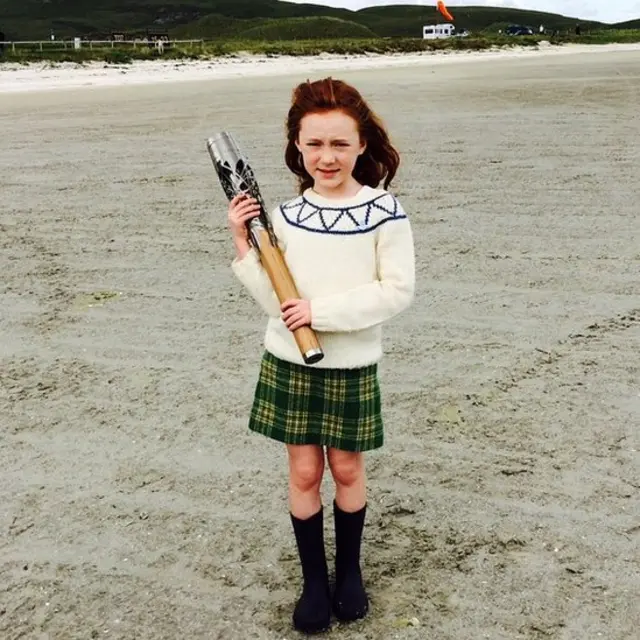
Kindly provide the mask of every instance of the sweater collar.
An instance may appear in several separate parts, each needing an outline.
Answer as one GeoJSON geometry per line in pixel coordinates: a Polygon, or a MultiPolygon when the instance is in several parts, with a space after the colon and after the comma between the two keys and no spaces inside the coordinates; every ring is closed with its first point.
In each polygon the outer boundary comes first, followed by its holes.
{"type": "Polygon", "coordinates": [[[376,197],[380,196],[384,191],[379,189],[375,189],[364,184],[362,187],[355,195],[348,198],[328,198],[319,194],[311,188],[306,189],[303,194],[304,199],[315,206],[329,208],[345,208],[356,207],[365,203],[369,202],[376,197]]]}

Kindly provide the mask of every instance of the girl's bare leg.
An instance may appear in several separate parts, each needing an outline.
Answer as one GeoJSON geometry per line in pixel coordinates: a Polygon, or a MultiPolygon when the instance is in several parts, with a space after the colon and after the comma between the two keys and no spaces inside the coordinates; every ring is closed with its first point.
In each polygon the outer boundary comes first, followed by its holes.
{"type": "Polygon", "coordinates": [[[363,508],[366,502],[366,478],[364,454],[329,448],[327,454],[330,468],[336,487],[336,503],[343,511],[351,513],[358,511],[363,508]]]}
{"type": "Polygon", "coordinates": [[[289,493],[290,515],[294,531],[302,568],[303,586],[302,593],[296,604],[293,615],[294,628],[305,633],[315,633],[329,629],[331,618],[331,605],[327,566],[325,553],[323,527],[324,512],[321,501],[320,490],[324,469],[324,452],[321,447],[310,445],[287,445],[289,464],[289,493]]]}
{"type": "Polygon", "coordinates": [[[329,449],[328,454],[329,464],[336,488],[336,495],[334,503],[334,515],[336,550],[335,563],[335,590],[333,600],[333,606],[336,616],[343,621],[357,620],[366,616],[369,606],[368,598],[363,582],[360,564],[361,543],[366,512],[366,480],[364,455],[360,453],[329,449]]]}
{"type": "Polygon", "coordinates": [[[289,465],[289,505],[291,513],[296,517],[304,520],[317,513],[321,507],[320,488],[324,471],[325,458],[322,447],[313,445],[287,445],[287,449],[289,465]]]}

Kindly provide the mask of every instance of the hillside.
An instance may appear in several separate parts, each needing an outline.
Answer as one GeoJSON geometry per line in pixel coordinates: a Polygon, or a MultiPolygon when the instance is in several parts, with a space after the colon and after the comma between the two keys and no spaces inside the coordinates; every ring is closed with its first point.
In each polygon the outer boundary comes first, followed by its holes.
{"type": "Polygon", "coordinates": [[[640,29],[640,18],[638,19],[632,20],[620,23],[614,26],[619,29],[625,29],[636,30],[640,29]]]}
{"type": "Polygon", "coordinates": [[[373,38],[377,35],[365,26],[356,22],[344,20],[338,18],[317,16],[319,17],[274,19],[266,21],[261,25],[247,30],[242,33],[243,37],[249,39],[275,40],[280,39],[288,40],[297,39],[332,38],[373,38]]]}
{"type": "Polygon", "coordinates": [[[283,18],[262,18],[246,19],[230,18],[216,14],[212,14],[190,23],[170,29],[172,36],[179,39],[192,39],[197,38],[247,40],[290,40],[340,38],[376,38],[377,34],[365,25],[355,21],[329,16],[295,17],[283,18]]]}
{"type": "MultiPolygon", "coordinates": [[[[83,36],[90,38],[107,38],[115,31],[123,31],[128,34],[143,33],[147,30],[167,30],[172,37],[287,39],[322,37],[398,37],[420,37],[422,24],[443,21],[434,7],[403,5],[376,7],[354,11],[309,4],[295,4],[273,0],[185,0],[181,2],[169,0],[92,0],[89,9],[86,0],[0,0],[0,29],[8,39],[47,39],[52,29],[57,37],[83,36]],[[319,20],[320,17],[341,20],[334,23],[319,20]]],[[[572,29],[577,22],[575,18],[545,13],[504,8],[478,7],[451,7],[457,26],[474,32],[495,31],[511,23],[527,24],[533,27],[543,24],[549,29],[572,29]]],[[[582,21],[583,28],[612,28],[616,26],[582,21]]],[[[639,21],[631,21],[618,28],[637,27],[639,21]]]]}
{"type": "MultiPolygon", "coordinates": [[[[501,8],[464,6],[466,7],[451,7],[456,26],[461,29],[465,28],[473,32],[492,31],[496,32],[512,24],[524,24],[536,29],[541,23],[547,30],[573,29],[578,21],[585,28],[602,28],[606,26],[597,22],[579,21],[574,18],[544,12],[501,8]]],[[[405,5],[401,6],[374,7],[358,11],[356,20],[370,28],[381,36],[410,36],[416,34],[416,26],[444,20],[430,7],[405,5]]]]}
{"type": "Polygon", "coordinates": [[[8,39],[48,39],[51,29],[61,37],[82,36],[92,37],[107,36],[113,31],[140,32],[148,29],[172,31],[176,27],[200,21],[213,13],[223,19],[248,20],[324,16],[351,19],[353,12],[314,5],[300,5],[274,0],[187,0],[182,2],[167,0],[91,0],[90,9],[86,0],[0,0],[0,31],[4,31],[8,39]]]}

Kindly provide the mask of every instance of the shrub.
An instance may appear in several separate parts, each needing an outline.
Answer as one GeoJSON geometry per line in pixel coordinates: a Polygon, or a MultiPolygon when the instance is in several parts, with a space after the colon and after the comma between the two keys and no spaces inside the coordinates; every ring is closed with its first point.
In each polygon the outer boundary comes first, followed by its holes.
{"type": "Polygon", "coordinates": [[[130,64],[132,61],[132,56],[129,52],[118,49],[114,49],[105,53],[103,59],[107,64],[130,64]]]}

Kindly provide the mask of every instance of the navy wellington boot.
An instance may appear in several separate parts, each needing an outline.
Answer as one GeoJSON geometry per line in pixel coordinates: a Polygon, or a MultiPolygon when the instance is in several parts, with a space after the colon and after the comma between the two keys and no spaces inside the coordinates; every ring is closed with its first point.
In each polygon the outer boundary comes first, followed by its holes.
{"type": "Polygon", "coordinates": [[[323,521],[323,508],[318,513],[305,520],[301,520],[290,514],[293,526],[302,568],[303,580],[303,589],[300,597],[296,604],[293,615],[294,626],[297,630],[307,634],[319,633],[329,629],[331,622],[331,602],[324,542],[323,521]]]}
{"type": "Polygon", "coordinates": [[[369,608],[368,596],[364,588],[360,565],[361,542],[366,512],[366,505],[359,511],[352,513],[342,511],[334,500],[334,513],[336,548],[336,570],[335,589],[333,599],[333,609],[337,618],[342,621],[354,621],[365,617],[369,608]]]}

